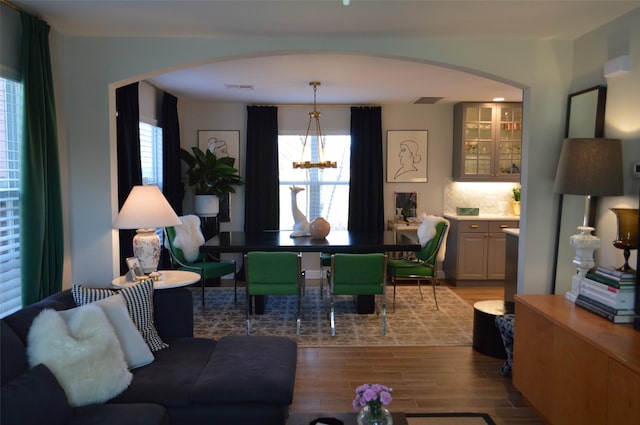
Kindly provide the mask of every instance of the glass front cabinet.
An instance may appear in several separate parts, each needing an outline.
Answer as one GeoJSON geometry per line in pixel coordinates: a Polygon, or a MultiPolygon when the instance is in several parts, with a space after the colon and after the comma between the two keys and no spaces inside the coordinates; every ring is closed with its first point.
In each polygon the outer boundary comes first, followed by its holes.
{"type": "Polygon", "coordinates": [[[458,181],[520,181],[522,130],[522,103],[459,103],[454,106],[454,123],[453,178],[458,181]]]}

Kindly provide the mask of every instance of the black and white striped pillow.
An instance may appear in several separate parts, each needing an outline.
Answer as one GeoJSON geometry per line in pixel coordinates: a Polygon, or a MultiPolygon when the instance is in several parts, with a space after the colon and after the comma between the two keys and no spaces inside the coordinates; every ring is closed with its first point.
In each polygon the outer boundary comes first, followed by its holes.
{"type": "Polygon", "coordinates": [[[160,337],[155,326],[153,318],[153,280],[149,279],[128,287],[116,290],[112,289],[84,287],[75,283],[72,287],[72,294],[75,302],[78,306],[94,302],[111,296],[120,293],[125,300],[129,314],[132,320],[147,344],[152,351],[158,351],[169,346],[160,339],[160,337]]]}

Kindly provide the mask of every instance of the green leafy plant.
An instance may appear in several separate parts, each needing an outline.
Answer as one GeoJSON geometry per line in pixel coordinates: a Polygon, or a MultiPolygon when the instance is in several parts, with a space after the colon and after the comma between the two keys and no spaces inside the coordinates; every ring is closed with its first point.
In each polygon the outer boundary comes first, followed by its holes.
{"type": "Polygon", "coordinates": [[[518,187],[514,187],[512,190],[513,194],[513,197],[514,201],[520,201],[521,195],[521,188],[519,185],[518,187]]]}
{"type": "Polygon", "coordinates": [[[235,186],[239,186],[244,184],[244,182],[234,167],[235,159],[230,157],[217,158],[210,150],[203,152],[197,147],[191,147],[193,153],[181,148],[180,153],[181,160],[189,167],[186,172],[187,180],[187,185],[192,188],[196,195],[215,195],[222,197],[229,193],[235,193],[235,186]]]}

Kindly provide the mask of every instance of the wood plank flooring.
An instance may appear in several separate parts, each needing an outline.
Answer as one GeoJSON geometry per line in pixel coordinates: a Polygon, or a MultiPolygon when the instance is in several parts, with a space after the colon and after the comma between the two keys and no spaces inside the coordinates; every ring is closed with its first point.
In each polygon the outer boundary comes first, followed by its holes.
{"type": "MultiPolygon", "coordinates": [[[[368,348],[298,348],[298,365],[293,403],[290,408],[290,412],[339,412],[350,411],[355,388],[362,383],[373,382],[383,383],[394,388],[391,410],[410,412],[433,412],[454,411],[481,412],[490,414],[498,425],[540,425],[544,424],[524,402],[509,378],[502,377],[499,373],[499,367],[504,361],[477,353],[470,347],[372,347],[368,348]]],[[[471,304],[477,301],[489,299],[502,299],[502,288],[464,288],[450,287],[471,304]]]]}

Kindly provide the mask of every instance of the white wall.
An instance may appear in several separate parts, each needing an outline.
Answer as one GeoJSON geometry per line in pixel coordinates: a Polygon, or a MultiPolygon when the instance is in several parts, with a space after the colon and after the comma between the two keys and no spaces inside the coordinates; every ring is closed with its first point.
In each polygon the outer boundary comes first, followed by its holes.
{"type": "Polygon", "coordinates": [[[71,247],[70,255],[73,260],[71,281],[90,281],[95,284],[106,284],[116,273],[117,255],[115,237],[111,224],[116,213],[115,178],[115,120],[113,116],[114,88],[181,65],[187,66],[198,61],[248,54],[328,50],[400,57],[425,62],[447,63],[454,67],[477,70],[484,75],[493,75],[526,88],[524,106],[530,126],[537,131],[524,134],[524,150],[527,160],[522,169],[524,186],[529,185],[523,196],[522,226],[524,236],[521,240],[521,274],[523,290],[527,292],[548,292],[550,285],[552,234],[528,229],[546,228],[553,217],[553,199],[551,192],[554,166],[548,163],[548,155],[557,156],[557,147],[547,148],[562,135],[563,114],[570,72],[570,42],[484,41],[452,40],[296,38],[292,39],[238,39],[212,40],[190,39],[117,39],[65,37],[64,42],[65,107],[67,115],[59,118],[68,124],[69,164],[69,188],[71,247]],[[528,179],[529,169],[535,172],[535,179],[528,179]],[[527,204],[527,196],[536,201],[527,204]]]}
{"type": "MultiPolygon", "coordinates": [[[[595,251],[596,264],[613,265],[623,265],[622,251],[613,247],[611,242],[616,238],[617,226],[615,215],[608,209],[613,207],[626,208],[638,208],[640,181],[632,176],[631,169],[633,163],[640,160],[640,121],[638,117],[640,113],[640,9],[577,39],[574,44],[573,63],[573,80],[568,93],[576,92],[592,87],[605,84],[607,88],[604,137],[621,139],[623,143],[623,156],[624,196],[600,198],[596,218],[596,234],[601,240],[601,248],[595,251]],[[603,73],[604,65],[607,61],[624,54],[629,54],[631,59],[630,70],[627,74],[611,79],[605,79],[603,73]]],[[[558,271],[556,293],[563,293],[570,289],[570,279],[576,270],[571,260],[576,251],[568,246],[568,239],[560,240],[561,248],[558,265],[558,271]]],[[[569,235],[577,232],[576,227],[582,224],[584,212],[584,198],[577,196],[566,196],[563,206],[564,216],[571,218],[563,221],[563,234],[569,235]]],[[[637,249],[631,252],[630,265],[635,268],[637,249]]]]}
{"type": "MultiPolygon", "coordinates": [[[[522,232],[520,243],[520,292],[539,293],[549,292],[552,257],[553,234],[546,230],[555,218],[555,198],[552,192],[555,163],[563,128],[566,99],[572,78],[571,43],[562,41],[431,40],[427,39],[371,38],[190,39],[102,38],[63,37],[63,47],[51,53],[63,55],[64,60],[53,71],[62,74],[64,82],[57,88],[63,91],[64,104],[59,119],[66,124],[68,150],[70,225],[72,273],[68,281],[92,281],[103,284],[111,280],[116,269],[115,233],[110,226],[116,213],[114,92],[115,87],[176,67],[209,60],[222,60],[226,57],[284,52],[321,51],[353,52],[404,58],[410,60],[443,64],[492,76],[524,88],[525,129],[523,150],[526,160],[522,168],[523,193],[522,232]]],[[[245,123],[233,122],[242,129],[245,123]]],[[[640,44],[634,36],[635,47],[640,44]]]]}

